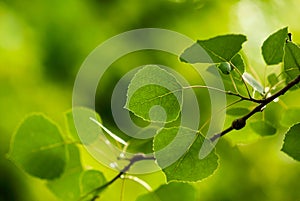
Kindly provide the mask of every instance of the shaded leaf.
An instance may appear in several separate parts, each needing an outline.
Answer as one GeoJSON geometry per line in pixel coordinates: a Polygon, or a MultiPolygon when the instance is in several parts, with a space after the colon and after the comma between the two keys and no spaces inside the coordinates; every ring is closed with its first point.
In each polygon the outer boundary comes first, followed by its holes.
{"type": "Polygon", "coordinates": [[[243,60],[240,54],[236,54],[231,60],[231,63],[238,69],[241,74],[243,74],[245,70],[245,65],[243,60]]]}
{"type": "Polygon", "coordinates": [[[283,57],[284,53],[284,45],[285,45],[288,34],[288,28],[286,27],[284,28],[279,30],[268,37],[264,42],[262,48],[262,54],[266,64],[270,65],[277,64],[281,62],[282,62],[283,57]]]}
{"type": "Polygon", "coordinates": [[[276,133],[277,129],[270,123],[266,121],[262,120],[258,120],[256,121],[250,122],[250,127],[251,127],[253,131],[262,136],[274,135],[276,133]]]}
{"type": "Polygon", "coordinates": [[[284,65],[285,70],[292,69],[290,68],[295,68],[300,69],[300,50],[299,46],[291,42],[288,42],[285,47],[284,65]]]}
{"type": "Polygon", "coordinates": [[[287,132],[285,136],[284,142],[283,146],[281,150],[291,157],[298,161],[300,161],[300,123],[298,123],[290,128],[287,132]]]}
{"type": "Polygon", "coordinates": [[[268,81],[272,87],[273,86],[275,85],[279,82],[278,78],[275,73],[271,73],[273,74],[268,75],[267,80],[268,78],[268,81]]]}
{"type": "Polygon", "coordinates": [[[66,147],[63,139],[60,132],[55,124],[43,115],[39,114],[34,114],[27,117],[21,124],[17,130],[12,140],[10,149],[9,158],[21,168],[31,175],[42,179],[46,179],[51,180],[60,177],[64,171],[66,164],[66,147]]]}
{"type": "Polygon", "coordinates": [[[129,110],[139,117],[140,117],[147,121],[168,122],[175,121],[178,117],[181,109],[182,101],[182,87],[175,77],[171,74],[165,70],[155,65],[148,65],[137,72],[134,77],[131,81],[128,88],[127,95],[127,99],[126,103],[125,108],[129,110]]]}
{"type": "MultiPolygon", "coordinates": [[[[80,184],[82,196],[94,190],[95,189],[100,187],[106,183],[106,180],[103,174],[100,172],[96,170],[88,170],[83,172],[80,179],[80,184]]],[[[95,191],[93,195],[94,196],[101,192],[98,191],[95,191]]]]}
{"type": "MultiPolygon", "coordinates": [[[[208,149],[208,150],[213,149],[204,159],[200,159],[199,156],[200,150],[205,141],[204,137],[195,131],[185,128],[181,127],[179,128],[171,128],[163,129],[155,136],[154,141],[154,150],[158,165],[162,168],[167,178],[167,181],[198,181],[207,177],[214,173],[218,166],[218,157],[212,147],[204,147],[208,149]]],[[[207,145],[211,143],[205,143],[207,145]]]]}
{"type": "Polygon", "coordinates": [[[262,85],[250,74],[246,72],[244,72],[242,76],[245,82],[249,84],[252,88],[261,94],[264,94],[264,89],[262,85]]]}
{"type": "Polygon", "coordinates": [[[289,42],[285,45],[284,64],[284,70],[287,76],[287,82],[297,77],[300,73],[300,50],[299,46],[291,42],[289,42]]]}
{"type": "Polygon", "coordinates": [[[153,192],[151,192],[147,194],[139,196],[136,201],[153,201],[157,200],[162,201],[181,201],[185,200],[190,201],[196,201],[196,192],[193,186],[187,183],[179,183],[173,182],[171,183],[162,185],[157,189],[153,192]]]}
{"type": "Polygon", "coordinates": [[[242,116],[250,112],[251,111],[247,108],[235,107],[233,108],[227,109],[226,112],[228,115],[235,116],[242,116]]]}
{"type": "Polygon", "coordinates": [[[180,60],[189,63],[212,63],[229,62],[241,49],[243,43],[247,40],[245,35],[238,35],[231,34],[227,35],[219,36],[206,40],[199,40],[194,44],[183,52],[180,57],[180,60]]]}
{"type": "Polygon", "coordinates": [[[83,171],[81,164],[79,152],[78,148],[74,145],[68,145],[68,159],[65,171],[63,175],[59,178],[58,179],[47,182],[47,186],[56,196],[57,197],[64,201],[74,201],[79,199],[80,197],[80,188],[79,184],[81,172],[83,171]]]}

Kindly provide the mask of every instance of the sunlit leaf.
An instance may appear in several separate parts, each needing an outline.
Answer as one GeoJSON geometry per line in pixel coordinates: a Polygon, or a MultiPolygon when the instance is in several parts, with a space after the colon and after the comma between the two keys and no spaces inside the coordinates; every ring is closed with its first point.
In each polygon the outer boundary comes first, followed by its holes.
{"type": "Polygon", "coordinates": [[[300,161],[300,123],[298,123],[290,128],[286,134],[285,136],[284,143],[282,149],[282,151],[289,155],[291,157],[298,161],[300,161]]]}
{"type": "Polygon", "coordinates": [[[65,144],[60,132],[55,124],[43,115],[39,114],[34,114],[27,117],[22,123],[17,130],[13,138],[10,149],[9,158],[14,161],[17,165],[31,175],[42,179],[46,179],[51,180],[60,177],[64,171],[66,164],[66,154],[67,152],[65,144]]]}
{"type": "Polygon", "coordinates": [[[262,120],[258,120],[256,121],[250,122],[250,126],[253,130],[253,131],[262,136],[274,135],[275,134],[277,130],[273,125],[266,121],[262,120]]]}
{"type": "Polygon", "coordinates": [[[128,145],[127,142],[126,142],[121,138],[112,132],[107,128],[103,125],[97,120],[91,117],[89,119],[104,130],[106,133],[116,141],[126,146],[128,145]]]}
{"type": "Polygon", "coordinates": [[[285,126],[290,126],[292,125],[300,122],[300,107],[293,107],[289,108],[285,111],[282,114],[281,123],[285,126]]]}
{"type": "Polygon", "coordinates": [[[247,40],[245,35],[238,35],[231,34],[227,35],[219,36],[206,40],[199,40],[194,44],[183,52],[180,57],[181,61],[189,63],[212,63],[229,62],[241,49],[243,43],[247,40]],[[207,54],[203,53],[204,50],[207,54]]]}
{"type": "Polygon", "coordinates": [[[171,183],[162,185],[157,189],[153,192],[143,195],[139,196],[136,201],[153,201],[157,200],[162,201],[184,201],[182,200],[191,201],[196,201],[196,192],[194,188],[191,184],[185,183],[179,183],[173,182],[171,183]]]}
{"type": "Polygon", "coordinates": [[[80,197],[80,188],[79,184],[81,172],[83,171],[81,164],[79,152],[78,148],[74,145],[68,145],[68,159],[65,171],[63,175],[58,179],[47,182],[47,185],[50,190],[59,198],[64,201],[74,201],[79,199],[80,197]]]}
{"type": "Polygon", "coordinates": [[[71,110],[69,110],[65,115],[69,133],[72,140],[73,140],[77,142],[81,142],[85,144],[88,144],[92,142],[96,139],[98,139],[99,134],[101,134],[101,127],[93,122],[90,118],[95,118],[98,120],[97,121],[101,122],[100,116],[94,111],[90,109],[86,108],[78,107],[71,110]],[[75,121],[74,119],[74,114],[76,119],[75,121]]]}
{"type": "Polygon", "coordinates": [[[72,110],[68,110],[65,114],[65,118],[68,131],[68,133],[70,137],[71,138],[75,141],[76,141],[80,142],[80,138],[79,137],[74,123],[73,114],[72,110]]]}
{"type": "Polygon", "coordinates": [[[242,76],[246,83],[247,83],[255,90],[261,94],[264,94],[264,89],[262,85],[250,74],[246,72],[244,72],[242,76]]]}
{"type": "Polygon", "coordinates": [[[279,30],[268,37],[264,42],[262,48],[262,54],[265,61],[268,65],[278,64],[278,63],[282,62],[283,57],[284,53],[284,45],[288,36],[288,28],[286,27],[284,28],[279,30]]]}
{"type": "Polygon", "coordinates": [[[128,146],[127,151],[131,152],[132,153],[143,153],[148,154],[146,153],[151,153],[153,152],[152,147],[153,142],[153,138],[145,139],[141,139],[132,138],[129,142],[130,146],[128,146]]]}
{"type": "MultiPolygon", "coordinates": [[[[163,171],[167,177],[167,181],[198,181],[203,179],[213,174],[218,166],[218,157],[216,154],[214,148],[205,158],[201,159],[199,157],[199,153],[201,148],[204,143],[205,139],[202,135],[192,130],[185,128],[170,128],[161,130],[154,138],[154,150],[158,165],[163,168],[163,171]],[[168,163],[173,162],[172,165],[168,163]]],[[[205,147],[209,149],[213,147],[205,147]]]]}
{"type": "Polygon", "coordinates": [[[182,87],[175,77],[171,74],[165,70],[157,66],[153,65],[148,65],[137,72],[134,77],[131,81],[128,88],[127,95],[127,99],[125,107],[136,115],[148,121],[167,122],[176,120],[179,115],[181,109],[182,101],[182,87]]]}

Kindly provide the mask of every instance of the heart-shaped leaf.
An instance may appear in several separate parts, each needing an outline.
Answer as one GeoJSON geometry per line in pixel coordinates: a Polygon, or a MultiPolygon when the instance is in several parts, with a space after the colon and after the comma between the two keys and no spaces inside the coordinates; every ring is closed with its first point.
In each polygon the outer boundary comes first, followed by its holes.
{"type": "Polygon", "coordinates": [[[51,180],[60,177],[64,171],[66,164],[66,159],[67,151],[65,143],[57,126],[53,122],[43,115],[39,114],[34,114],[27,117],[21,124],[17,130],[13,138],[10,149],[9,158],[14,161],[17,165],[31,175],[43,179],[51,180]]]}
{"type": "Polygon", "coordinates": [[[182,102],[182,86],[172,74],[161,68],[155,65],[148,65],[137,72],[134,77],[131,81],[128,88],[127,95],[127,99],[125,107],[139,117],[140,117],[147,121],[164,122],[169,122],[173,121],[177,119],[181,110],[182,102]]]}
{"type": "Polygon", "coordinates": [[[204,144],[207,145],[209,144],[203,136],[195,131],[183,127],[177,128],[171,128],[163,129],[155,136],[154,141],[154,150],[158,165],[163,168],[163,171],[167,177],[167,181],[180,181],[193,182],[201,180],[213,174],[218,166],[218,157],[212,147],[206,147],[207,149],[212,151],[204,158],[200,160],[199,154],[201,149],[204,144]]]}
{"type": "Polygon", "coordinates": [[[282,62],[283,57],[284,53],[284,46],[286,42],[286,40],[288,36],[288,28],[286,27],[284,28],[279,30],[268,37],[264,42],[262,48],[262,54],[265,61],[268,65],[278,64],[278,63],[282,62]]]}
{"type": "Polygon", "coordinates": [[[219,36],[206,40],[199,40],[194,44],[183,52],[180,57],[180,60],[189,63],[212,63],[229,62],[242,48],[242,44],[247,40],[245,35],[241,35],[230,34],[226,35],[219,36]]]}

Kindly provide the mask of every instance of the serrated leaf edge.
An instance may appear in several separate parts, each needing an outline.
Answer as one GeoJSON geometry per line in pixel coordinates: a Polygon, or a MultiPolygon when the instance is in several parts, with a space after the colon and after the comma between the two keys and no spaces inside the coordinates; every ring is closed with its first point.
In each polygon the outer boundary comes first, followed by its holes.
{"type": "MultiPolygon", "coordinates": [[[[163,122],[159,121],[155,121],[146,119],[129,108],[129,104],[128,106],[130,99],[129,101],[128,93],[126,93],[126,102],[123,108],[126,109],[131,112],[136,116],[147,122],[162,123],[169,123],[177,120],[180,115],[183,103],[183,88],[181,84],[174,75],[173,75],[164,69],[159,67],[156,65],[157,68],[164,71],[175,79],[178,84],[182,87],[181,90],[181,103],[179,104],[180,108],[180,110],[177,114],[175,119],[173,120],[163,122]]],[[[135,79],[138,73],[148,66],[147,64],[146,66],[138,70],[133,77],[130,82],[127,88],[127,92],[131,83],[131,81],[135,79]]],[[[171,91],[166,94],[167,95],[175,92],[177,91],[171,91]]],[[[162,96],[158,97],[161,98],[161,97],[162,96]]]]}
{"type": "MultiPolygon", "coordinates": [[[[168,180],[168,178],[166,174],[165,173],[161,167],[161,171],[163,172],[165,178],[165,182],[168,184],[172,182],[190,183],[197,183],[197,182],[205,180],[212,176],[216,173],[219,168],[220,164],[220,158],[216,150],[216,147],[214,147],[213,150],[214,153],[217,157],[217,165],[216,167],[210,175],[204,178],[194,181],[183,180],[175,179],[168,180]]],[[[194,140],[189,147],[190,148],[195,142],[199,136],[200,135],[206,140],[211,141],[204,136],[198,131],[189,128],[187,127],[181,126],[179,127],[173,127],[163,128],[159,129],[153,139],[152,147],[153,147],[154,156],[155,156],[154,143],[155,137],[161,130],[166,129],[168,130],[176,128],[182,128],[187,129],[193,131],[197,133],[197,135],[194,140]]],[[[185,155],[187,151],[180,157],[180,159],[185,155]]],[[[177,161],[173,162],[176,163],[177,161]]],[[[199,151],[200,153],[200,150],[199,151]]]]}

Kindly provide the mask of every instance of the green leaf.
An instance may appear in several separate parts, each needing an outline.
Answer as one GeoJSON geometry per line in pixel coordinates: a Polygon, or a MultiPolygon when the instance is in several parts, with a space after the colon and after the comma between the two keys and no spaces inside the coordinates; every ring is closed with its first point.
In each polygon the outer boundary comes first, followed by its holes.
{"type": "Polygon", "coordinates": [[[180,60],[189,63],[212,63],[229,62],[241,49],[243,43],[247,40],[245,35],[238,35],[231,34],[227,35],[219,36],[206,40],[199,40],[194,44],[183,52],[180,57],[180,60]],[[206,51],[207,55],[203,52],[206,51]]]}
{"type": "Polygon", "coordinates": [[[243,74],[245,70],[245,65],[241,55],[240,54],[236,54],[231,60],[231,62],[237,69],[241,74],[243,74]]]}
{"type": "Polygon", "coordinates": [[[289,42],[285,45],[284,64],[284,69],[287,76],[287,82],[297,77],[300,73],[300,50],[299,46],[291,42],[289,42]]]}
{"type": "Polygon", "coordinates": [[[155,65],[148,65],[143,68],[137,72],[131,81],[128,88],[127,95],[127,99],[125,107],[127,109],[134,113],[137,116],[147,121],[165,122],[169,122],[173,121],[177,119],[181,110],[182,102],[182,87],[175,77],[171,74],[165,70],[155,65]]]}
{"type": "Polygon", "coordinates": [[[271,86],[275,86],[279,81],[278,78],[275,73],[271,73],[273,74],[268,75],[267,80],[268,78],[268,82],[269,82],[271,86]]]}
{"type": "Polygon", "coordinates": [[[256,121],[250,122],[250,126],[253,130],[253,131],[262,136],[274,135],[275,134],[277,130],[276,128],[272,126],[272,124],[266,121],[262,120],[258,120],[256,121]]]}
{"type": "MultiPolygon", "coordinates": [[[[130,146],[128,146],[127,151],[133,153],[142,153],[146,154],[151,153],[153,152],[152,147],[153,142],[153,138],[145,139],[141,139],[132,138],[129,142],[130,146]]],[[[156,130],[152,132],[156,133],[156,130]]],[[[147,133],[147,130],[146,131],[147,133]]]]}
{"type": "Polygon", "coordinates": [[[184,201],[182,200],[191,201],[196,201],[196,192],[194,188],[191,184],[185,183],[179,183],[173,182],[168,184],[162,185],[157,189],[153,192],[151,192],[147,194],[139,196],[136,201],[157,201],[155,200],[164,201],[184,201]]]}
{"type": "Polygon", "coordinates": [[[9,158],[17,165],[31,175],[42,179],[46,179],[51,180],[60,177],[64,171],[66,164],[66,156],[67,152],[65,144],[60,132],[56,125],[46,117],[40,114],[34,114],[27,117],[21,124],[17,130],[13,138],[10,149],[9,158]]]}
{"type": "Polygon", "coordinates": [[[59,178],[58,179],[47,182],[47,186],[56,196],[57,197],[64,201],[74,201],[79,199],[80,197],[80,188],[79,184],[81,172],[83,171],[81,164],[79,152],[78,148],[74,145],[68,145],[68,159],[65,171],[63,175],[59,178]]]}
{"type": "Polygon", "coordinates": [[[288,127],[294,124],[299,123],[300,123],[300,108],[298,107],[293,107],[289,108],[282,113],[281,123],[285,126],[289,126],[288,127]]]}
{"type": "Polygon", "coordinates": [[[288,28],[286,27],[284,28],[279,30],[268,37],[264,42],[262,48],[262,54],[266,64],[270,65],[277,64],[281,62],[282,62],[283,57],[284,53],[284,45],[285,45],[288,34],[288,28]]]}
{"type": "Polygon", "coordinates": [[[288,42],[285,46],[284,64],[284,66],[285,70],[286,70],[294,68],[296,69],[300,69],[300,50],[299,46],[291,42],[288,42]]]}
{"type": "Polygon", "coordinates": [[[76,141],[80,142],[80,138],[79,137],[74,123],[73,114],[72,110],[68,110],[65,114],[66,126],[67,124],[68,133],[71,139],[74,139],[72,140],[76,141]]]}
{"type": "Polygon", "coordinates": [[[201,180],[213,174],[218,166],[218,157],[212,147],[205,147],[209,150],[213,149],[204,159],[200,159],[199,156],[200,150],[205,141],[205,145],[209,144],[204,137],[195,131],[185,128],[181,127],[179,128],[167,128],[163,129],[155,136],[154,141],[154,150],[158,165],[163,168],[163,171],[167,177],[167,181],[185,181],[192,182],[201,180]]]}
{"type": "MultiPolygon", "coordinates": [[[[88,170],[83,172],[80,179],[80,183],[82,195],[84,195],[102,186],[106,183],[106,180],[103,174],[100,172],[96,170],[88,170]]],[[[95,191],[91,196],[94,196],[100,193],[99,191],[95,191]]]]}
{"type": "Polygon", "coordinates": [[[242,116],[250,112],[251,111],[247,108],[235,107],[233,108],[227,109],[226,112],[228,115],[233,116],[242,116]]]}
{"type": "Polygon", "coordinates": [[[244,72],[242,76],[245,82],[249,84],[252,88],[258,92],[263,95],[264,93],[264,89],[262,85],[253,77],[252,76],[252,75],[246,72],[244,72]]]}
{"type": "Polygon", "coordinates": [[[89,144],[93,142],[94,140],[98,139],[99,134],[102,132],[101,128],[90,119],[90,117],[94,117],[97,121],[101,122],[101,119],[99,115],[94,111],[90,109],[81,107],[76,107],[78,108],[73,108],[73,109],[66,112],[65,115],[67,125],[69,134],[73,141],[85,143],[83,144],[89,144]],[[74,115],[76,119],[75,121],[74,119],[74,115]]]}
{"type": "Polygon", "coordinates": [[[198,42],[196,42],[191,46],[184,50],[184,51],[180,56],[180,61],[187,63],[192,63],[190,64],[199,63],[214,63],[214,62],[210,57],[206,50],[202,47],[201,46],[198,42]]]}
{"type": "Polygon", "coordinates": [[[232,71],[230,64],[227,62],[221,62],[218,66],[218,68],[223,72],[221,73],[228,75],[226,74],[230,74],[231,69],[232,71]]]}
{"type": "Polygon", "coordinates": [[[300,161],[300,123],[298,123],[290,128],[287,132],[285,136],[284,142],[283,146],[281,150],[291,157],[298,161],[300,161]]]}

